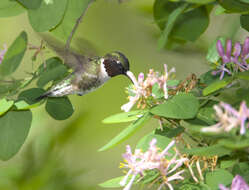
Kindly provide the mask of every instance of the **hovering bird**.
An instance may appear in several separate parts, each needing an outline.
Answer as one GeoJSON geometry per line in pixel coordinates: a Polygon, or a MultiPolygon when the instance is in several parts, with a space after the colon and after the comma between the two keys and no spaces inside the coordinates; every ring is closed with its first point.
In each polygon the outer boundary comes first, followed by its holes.
{"type": "Polygon", "coordinates": [[[49,47],[51,47],[64,62],[64,64],[73,70],[71,74],[61,81],[53,86],[45,93],[36,99],[40,100],[47,97],[59,97],[66,96],[72,94],[76,94],[81,96],[92,91],[96,89],[102,85],[111,78],[120,75],[124,75],[131,79],[130,76],[129,66],[129,62],[126,56],[122,53],[117,51],[109,53],[101,57],[88,57],[77,52],[71,49],[65,49],[63,45],[59,45],[58,41],[48,36],[44,37],[43,38],[47,43],[49,47]]]}

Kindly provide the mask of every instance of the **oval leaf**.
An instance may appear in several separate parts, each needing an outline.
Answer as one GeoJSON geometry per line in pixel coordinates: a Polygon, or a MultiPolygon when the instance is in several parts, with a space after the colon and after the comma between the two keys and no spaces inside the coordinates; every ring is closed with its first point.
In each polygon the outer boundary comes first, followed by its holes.
{"type": "Polygon", "coordinates": [[[232,82],[232,78],[228,77],[230,78],[228,78],[221,80],[216,81],[212,83],[208,86],[205,88],[204,88],[202,92],[204,96],[206,96],[221,89],[225,87],[232,82]]]}
{"type": "Polygon", "coordinates": [[[39,102],[35,104],[29,105],[31,104],[29,104],[24,101],[19,101],[14,104],[17,110],[26,110],[37,107],[41,105],[41,102],[39,102]]]}
{"type": "MultiPolygon", "coordinates": [[[[125,176],[118,176],[120,177],[116,177],[112,179],[106,181],[98,185],[101,187],[104,188],[116,188],[121,187],[120,183],[125,176]]],[[[130,179],[126,180],[129,181],[129,180],[130,179]]]]}
{"type": "Polygon", "coordinates": [[[45,1],[43,1],[38,9],[29,9],[28,11],[28,15],[30,23],[34,30],[38,32],[44,32],[54,28],[60,23],[63,18],[67,5],[67,0],[53,0],[53,3],[49,3],[48,5],[45,1]]]}
{"type": "Polygon", "coordinates": [[[125,112],[116,114],[108,117],[103,120],[102,122],[107,124],[108,123],[118,123],[134,121],[138,119],[139,117],[143,116],[143,114],[147,111],[143,110],[135,110],[137,111],[125,112]]]}
{"type": "Polygon", "coordinates": [[[242,140],[223,139],[219,140],[218,143],[219,144],[225,147],[226,148],[234,150],[240,150],[249,148],[249,139],[246,139],[246,138],[242,140]]]}
{"type": "Polygon", "coordinates": [[[26,32],[22,32],[16,39],[8,49],[0,66],[0,74],[4,76],[12,74],[17,69],[21,62],[27,47],[27,36],[26,32]]]}
{"type": "Polygon", "coordinates": [[[16,0],[19,2],[25,7],[28,9],[38,9],[40,7],[41,3],[43,0],[31,0],[33,1],[27,0],[16,0]]]}
{"type": "Polygon", "coordinates": [[[111,148],[115,146],[123,141],[133,134],[134,134],[134,132],[141,128],[144,123],[150,119],[152,115],[148,112],[131,124],[115,137],[105,145],[97,151],[103,151],[111,148]]]}
{"type": "Polygon", "coordinates": [[[207,28],[209,24],[209,15],[207,10],[205,6],[201,6],[201,7],[196,8],[181,15],[177,21],[172,31],[172,34],[175,38],[189,41],[193,41],[197,40],[200,36],[207,28]],[[194,30],[191,29],[195,28],[194,29],[194,30]]]}
{"type": "Polygon", "coordinates": [[[68,97],[60,97],[58,98],[48,98],[47,102],[46,103],[46,107],[45,105],[46,110],[50,116],[57,120],[64,120],[68,118],[73,114],[74,110],[74,109],[68,97]]]}
{"type": "Polygon", "coordinates": [[[232,152],[231,151],[225,148],[220,145],[212,145],[214,146],[202,147],[188,149],[184,149],[182,152],[190,155],[203,156],[217,156],[221,157],[220,156],[228,155],[232,152]]]}
{"type": "Polygon", "coordinates": [[[32,115],[31,111],[10,111],[4,115],[0,117],[0,159],[3,160],[7,160],[14,156],[19,150],[27,137],[31,124],[32,119],[32,115]]]}
{"type": "Polygon", "coordinates": [[[156,115],[161,116],[168,118],[181,119],[189,119],[195,117],[197,113],[199,106],[199,102],[196,97],[191,94],[179,93],[181,94],[176,95],[171,99],[167,100],[166,102],[155,107],[150,110],[151,113],[156,115]]]}
{"type": "Polygon", "coordinates": [[[39,67],[40,76],[37,82],[37,86],[41,88],[45,86],[48,82],[61,79],[66,76],[67,71],[67,67],[63,64],[61,60],[55,57],[56,58],[51,58],[46,61],[46,68],[42,68],[45,66],[43,65],[41,65],[40,69],[39,67]]]}
{"type": "MultiPolygon", "coordinates": [[[[64,40],[65,43],[73,28],[77,19],[79,18],[83,11],[87,11],[85,10],[89,7],[88,6],[92,0],[83,0],[85,1],[79,0],[69,0],[68,3],[67,8],[62,21],[52,32],[56,37],[60,37],[59,38],[64,40]]],[[[61,0],[59,0],[60,3],[61,0]]]]}
{"type": "Polygon", "coordinates": [[[223,169],[219,169],[217,170],[216,170],[212,172],[208,172],[205,177],[205,181],[208,186],[213,190],[217,190],[219,189],[218,185],[220,184],[224,184],[222,185],[226,186],[230,184],[231,184],[233,177],[233,175],[229,172],[223,169]]]}
{"type": "Polygon", "coordinates": [[[235,75],[235,77],[236,77],[243,80],[249,80],[249,71],[244,71],[246,72],[241,72],[235,75]]]}
{"type": "Polygon", "coordinates": [[[167,24],[166,25],[158,41],[158,45],[159,49],[163,48],[167,43],[168,42],[168,38],[172,30],[177,19],[183,12],[186,9],[187,5],[188,4],[184,4],[178,7],[173,11],[170,13],[167,24]]]}
{"type": "Polygon", "coordinates": [[[37,103],[39,100],[36,99],[41,96],[41,95],[45,93],[45,90],[44,90],[40,88],[32,88],[21,92],[18,97],[18,100],[23,100],[30,105],[37,103]]]}

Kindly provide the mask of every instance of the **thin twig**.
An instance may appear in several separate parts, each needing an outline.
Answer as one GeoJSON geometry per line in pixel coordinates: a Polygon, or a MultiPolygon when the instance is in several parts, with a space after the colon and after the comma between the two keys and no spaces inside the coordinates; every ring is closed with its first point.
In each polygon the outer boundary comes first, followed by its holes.
{"type": "Polygon", "coordinates": [[[65,48],[67,52],[70,48],[70,45],[73,37],[77,29],[83,18],[83,17],[85,14],[87,10],[92,2],[91,0],[86,8],[84,10],[78,19],[77,19],[75,24],[70,34],[70,35],[67,40],[65,48]]]}

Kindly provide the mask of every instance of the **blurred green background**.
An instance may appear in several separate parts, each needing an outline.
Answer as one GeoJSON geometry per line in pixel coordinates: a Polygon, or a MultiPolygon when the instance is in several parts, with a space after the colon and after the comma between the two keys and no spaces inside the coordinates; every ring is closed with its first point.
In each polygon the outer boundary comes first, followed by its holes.
{"type": "MultiPolygon", "coordinates": [[[[18,189],[25,190],[50,190],[102,189],[96,185],[113,177],[119,176],[123,173],[119,168],[119,162],[123,160],[121,155],[125,150],[125,145],[130,144],[134,147],[139,138],[153,129],[156,125],[152,121],[130,139],[116,147],[105,152],[96,151],[122,130],[127,124],[106,125],[101,123],[104,118],[115,113],[121,112],[120,107],[127,102],[125,88],[129,83],[127,78],[120,76],[111,80],[102,87],[96,91],[81,97],[75,96],[69,96],[75,108],[75,112],[71,118],[65,121],[56,121],[49,117],[43,107],[33,110],[34,116],[31,131],[24,145],[16,156],[7,162],[0,162],[0,190],[14,190],[18,189]]],[[[100,55],[117,50],[121,51],[129,58],[131,70],[136,74],[140,72],[146,73],[151,68],[163,71],[163,63],[176,68],[176,77],[182,79],[193,73],[200,74],[206,71],[208,65],[204,58],[208,46],[217,36],[221,35],[242,41],[245,37],[245,32],[239,28],[239,19],[237,15],[212,15],[208,29],[197,42],[179,46],[172,50],[157,51],[157,42],[160,32],[153,20],[152,8],[153,0],[134,1],[125,1],[121,4],[113,0],[99,0],[91,5],[84,18],[82,23],[77,31],[75,39],[83,37],[93,44],[100,55]]],[[[1,28],[0,33],[0,45],[5,44],[10,45],[19,33],[23,30],[27,31],[29,35],[29,44],[40,45],[40,40],[29,25],[26,13],[16,17],[0,19],[1,28]]],[[[31,58],[34,52],[30,51],[26,53],[21,69],[14,74],[17,78],[23,76],[32,69],[31,58]]],[[[34,65],[34,70],[41,62],[40,58],[34,65]]],[[[50,52],[45,56],[51,56],[50,52]]]]}

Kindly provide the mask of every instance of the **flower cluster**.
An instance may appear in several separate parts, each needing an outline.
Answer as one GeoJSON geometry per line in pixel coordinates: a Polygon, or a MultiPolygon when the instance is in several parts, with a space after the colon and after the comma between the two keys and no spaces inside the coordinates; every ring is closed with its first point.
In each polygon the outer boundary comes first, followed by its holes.
{"type": "Polygon", "coordinates": [[[223,78],[225,73],[227,73],[230,75],[232,74],[232,70],[236,71],[235,72],[239,71],[243,72],[249,69],[249,63],[248,65],[247,60],[249,57],[249,37],[247,37],[244,42],[243,46],[238,42],[234,43],[234,47],[232,46],[232,42],[231,40],[227,40],[224,48],[222,45],[222,41],[218,40],[216,45],[218,54],[221,58],[222,62],[219,66],[218,64],[218,69],[212,72],[213,75],[218,75],[216,74],[220,73],[220,79],[222,79],[223,78]]]}
{"type": "Polygon", "coordinates": [[[160,152],[158,147],[156,146],[157,140],[153,138],[148,149],[146,152],[142,152],[140,149],[136,149],[134,154],[132,154],[131,149],[129,145],[127,145],[126,152],[123,156],[127,164],[122,164],[122,167],[130,169],[126,175],[120,183],[121,186],[125,186],[124,190],[129,190],[134,182],[137,175],[141,175],[141,179],[145,176],[145,172],[152,170],[157,170],[161,175],[155,181],[162,181],[158,189],[159,190],[166,184],[170,190],[173,190],[173,186],[169,183],[174,180],[181,180],[185,179],[180,175],[185,171],[183,170],[177,171],[176,173],[172,173],[174,172],[183,165],[187,158],[179,158],[179,154],[176,152],[174,156],[168,161],[165,157],[166,155],[170,155],[169,150],[176,143],[173,140],[164,150],[160,152]],[[130,175],[132,175],[130,180],[127,184],[128,179],[130,175]]]}
{"type": "Polygon", "coordinates": [[[136,78],[133,74],[132,72],[128,71],[127,74],[130,77],[134,84],[131,89],[128,89],[132,95],[128,96],[129,102],[125,104],[120,108],[126,112],[128,112],[138,101],[138,107],[146,108],[146,99],[150,98],[155,96],[152,92],[153,85],[158,84],[158,88],[162,90],[164,94],[164,98],[167,99],[168,97],[168,92],[167,81],[169,80],[169,76],[174,72],[175,72],[175,69],[173,68],[168,72],[167,66],[168,65],[164,64],[165,74],[160,76],[159,72],[156,72],[152,69],[150,69],[146,79],[144,77],[144,73],[140,73],[138,76],[138,81],[136,78]]]}
{"type": "Polygon", "coordinates": [[[246,128],[248,128],[249,127],[248,123],[246,127],[246,124],[249,119],[249,108],[247,108],[246,103],[247,102],[243,101],[240,106],[239,112],[230,105],[223,102],[220,103],[220,105],[215,105],[214,108],[219,121],[218,123],[212,126],[203,128],[202,129],[203,132],[220,132],[224,131],[228,132],[234,128],[240,127],[240,134],[243,135],[246,133],[246,128]]]}
{"type": "Polygon", "coordinates": [[[2,63],[4,56],[7,51],[7,45],[5,44],[3,45],[4,49],[2,50],[0,50],[0,65],[2,63]]]}
{"type": "Polygon", "coordinates": [[[231,186],[231,188],[228,188],[221,184],[219,186],[220,190],[249,190],[249,186],[240,175],[236,175],[233,180],[231,186]]]}

